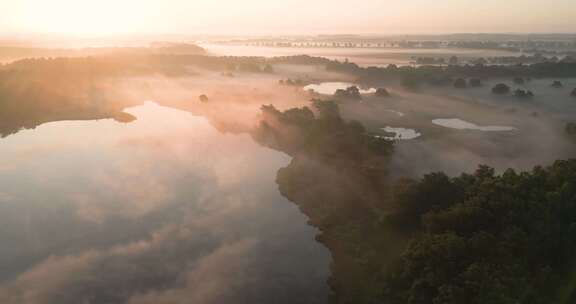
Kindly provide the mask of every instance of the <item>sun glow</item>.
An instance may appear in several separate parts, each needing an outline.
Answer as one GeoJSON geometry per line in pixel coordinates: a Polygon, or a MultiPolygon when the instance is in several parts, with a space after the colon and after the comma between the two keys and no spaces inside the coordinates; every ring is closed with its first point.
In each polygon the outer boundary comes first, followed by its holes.
{"type": "Polygon", "coordinates": [[[18,4],[13,23],[27,31],[50,33],[81,34],[119,34],[136,32],[146,29],[146,22],[154,22],[150,19],[153,11],[146,1],[124,0],[120,1],[110,0],[87,1],[69,0],[40,1],[28,0],[22,0],[18,4]]]}
{"type": "Polygon", "coordinates": [[[0,31],[88,35],[141,34],[178,34],[201,33],[218,34],[345,33],[431,33],[464,32],[560,32],[573,31],[576,25],[576,5],[573,0],[555,0],[543,10],[541,0],[511,0],[509,6],[522,9],[503,9],[501,0],[470,1],[458,0],[433,1],[429,0],[407,0],[403,1],[375,0],[352,1],[348,0],[291,0],[281,1],[259,0],[45,0],[0,0],[0,31]]]}

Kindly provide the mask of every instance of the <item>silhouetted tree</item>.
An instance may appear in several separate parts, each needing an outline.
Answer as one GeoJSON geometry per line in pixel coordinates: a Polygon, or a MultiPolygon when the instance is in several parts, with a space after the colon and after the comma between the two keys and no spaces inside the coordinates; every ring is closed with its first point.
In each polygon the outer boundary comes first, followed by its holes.
{"type": "Polygon", "coordinates": [[[209,101],[209,98],[204,94],[203,94],[199,96],[199,101],[205,103],[209,101]]]}
{"type": "Polygon", "coordinates": [[[563,87],[563,83],[560,81],[554,81],[551,86],[555,88],[561,88],[563,87]]]}
{"type": "Polygon", "coordinates": [[[533,97],[534,95],[532,91],[528,90],[527,90],[518,89],[514,91],[514,95],[519,98],[526,98],[533,97]]]}
{"type": "Polygon", "coordinates": [[[492,89],[492,93],[500,95],[508,94],[509,93],[511,89],[508,85],[502,83],[495,85],[492,89]]]}
{"type": "Polygon", "coordinates": [[[386,88],[378,88],[375,93],[375,96],[380,97],[389,97],[390,95],[390,94],[386,88]]]}
{"type": "Polygon", "coordinates": [[[352,86],[345,89],[339,89],[334,93],[334,97],[341,99],[349,99],[358,100],[362,99],[360,92],[360,91],[357,86],[352,86]]]}

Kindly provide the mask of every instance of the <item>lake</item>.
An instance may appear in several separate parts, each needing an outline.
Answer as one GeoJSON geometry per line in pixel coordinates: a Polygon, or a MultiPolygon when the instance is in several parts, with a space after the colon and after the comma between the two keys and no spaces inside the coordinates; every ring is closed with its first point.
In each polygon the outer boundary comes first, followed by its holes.
{"type": "Polygon", "coordinates": [[[48,123],[31,130],[25,130],[0,140],[0,256],[1,273],[0,303],[81,303],[90,299],[92,303],[256,303],[294,303],[295,299],[303,303],[324,303],[328,295],[330,252],[314,240],[317,232],[295,206],[278,192],[275,180],[277,170],[289,163],[290,157],[258,145],[247,135],[220,134],[204,118],[148,102],[125,110],[138,120],[127,124],[108,119],[93,121],[65,121],[48,123]]]}

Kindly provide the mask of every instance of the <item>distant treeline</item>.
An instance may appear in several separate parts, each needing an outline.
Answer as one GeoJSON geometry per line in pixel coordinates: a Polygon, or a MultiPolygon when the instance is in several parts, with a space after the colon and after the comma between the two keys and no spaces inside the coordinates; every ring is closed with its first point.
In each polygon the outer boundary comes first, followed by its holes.
{"type": "Polygon", "coordinates": [[[576,77],[576,62],[568,61],[535,63],[531,64],[503,65],[474,64],[462,65],[432,66],[425,65],[416,67],[390,65],[386,67],[363,67],[348,61],[342,62],[319,57],[315,57],[304,55],[268,58],[262,57],[222,57],[199,55],[179,55],[169,54],[147,55],[134,55],[116,54],[112,55],[74,58],[25,59],[1,67],[0,71],[45,71],[50,70],[68,73],[74,71],[81,73],[90,73],[94,76],[132,76],[156,74],[164,74],[169,76],[190,75],[189,66],[207,69],[232,72],[243,72],[272,73],[274,64],[323,65],[329,71],[345,73],[355,76],[361,80],[367,81],[391,79],[393,80],[409,78],[417,82],[432,82],[450,77],[467,77],[484,79],[506,77],[527,77],[536,78],[553,77],[557,78],[570,77],[576,77]]]}
{"type": "Polygon", "coordinates": [[[576,62],[541,63],[526,65],[485,65],[481,64],[471,65],[426,66],[418,66],[420,67],[390,65],[386,67],[361,67],[354,63],[346,62],[330,61],[327,65],[327,70],[331,71],[352,74],[365,81],[388,79],[392,80],[409,78],[421,83],[433,82],[438,79],[443,79],[453,77],[470,77],[484,79],[521,76],[520,77],[542,78],[549,77],[561,78],[566,77],[576,77],[576,62]]]}
{"type": "Polygon", "coordinates": [[[71,48],[44,48],[20,47],[0,46],[0,59],[5,58],[9,59],[14,58],[27,58],[31,57],[35,58],[82,57],[91,56],[116,55],[145,55],[162,54],[185,55],[199,55],[206,54],[206,50],[194,44],[182,43],[155,42],[148,47],[109,47],[71,48]]]}
{"type": "Polygon", "coordinates": [[[272,65],[284,63],[289,64],[314,65],[326,65],[330,63],[329,59],[304,55],[268,58],[262,57],[222,57],[199,55],[137,55],[115,54],[102,56],[83,57],[35,58],[20,60],[0,67],[0,74],[15,73],[25,73],[29,75],[40,74],[56,74],[74,76],[106,77],[129,76],[138,76],[160,74],[171,76],[184,76],[192,74],[188,69],[190,66],[220,71],[268,73],[273,72],[272,65]]]}

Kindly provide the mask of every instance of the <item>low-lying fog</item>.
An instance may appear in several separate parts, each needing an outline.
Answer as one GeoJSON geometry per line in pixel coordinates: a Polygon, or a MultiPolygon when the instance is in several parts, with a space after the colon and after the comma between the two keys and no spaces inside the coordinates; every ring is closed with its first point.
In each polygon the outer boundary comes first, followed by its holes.
{"type": "MultiPolygon", "coordinates": [[[[262,105],[274,104],[279,110],[305,106],[313,98],[332,99],[331,95],[307,91],[304,85],[330,83],[359,84],[352,77],[328,72],[318,67],[285,64],[274,66],[275,74],[225,73],[190,69],[192,76],[180,77],[157,76],[124,78],[107,87],[128,104],[141,104],[148,99],[156,102],[125,109],[138,119],[126,125],[113,120],[52,122],[0,139],[0,238],[5,245],[0,253],[2,263],[0,303],[79,303],[78,299],[99,299],[104,303],[178,303],[182,300],[195,303],[291,303],[294,298],[306,303],[323,303],[328,295],[327,280],[330,260],[328,252],[315,241],[316,231],[306,224],[306,219],[293,204],[281,196],[275,181],[277,171],[289,162],[288,155],[257,145],[247,134],[256,122],[262,105]],[[303,86],[280,84],[279,79],[302,79],[303,86]]],[[[531,99],[519,99],[512,95],[496,96],[489,91],[496,82],[486,82],[483,87],[463,89],[423,87],[416,91],[407,91],[395,83],[371,83],[361,100],[338,100],[343,118],[361,121],[375,136],[394,137],[397,141],[390,172],[396,177],[415,176],[439,170],[452,175],[473,171],[478,165],[487,164],[501,170],[508,168],[526,169],[574,156],[575,145],[564,133],[565,124],[576,116],[576,99],[569,97],[576,80],[563,80],[565,88],[550,88],[551,79],[541,79],[525,84],[536,96],[531,99]],[[378,88],[387,88],[390,97],[376,97],[372,92],[378,88]]]]}
{"type": "Polygon", "coordinates": [[[483,87],[465,89],[425,87],[416,92],[407,91],[394,84],[389,85],[393,95],[388,98],[364,97],[362,102],[344,102],[341,106],[343,114],[346,118],[360,120],[372,130],[389,127],[398,128],[409,128],[422,135],[413,140],[404,140],[397,143],[394,158],[395,174],[416,176],[432,171],[444,171],[453,175],[471,171],[481,164],[486,164],[501,170],[508,168],[527,169],[537,165],[546,165],[558,159],[573,157],[576,150],[573,142],[565,133],[564,129],[567,122],[576,117],[576,99],[570,96],[570,88],[576,87],[575,80],[567,80],[565,89],[555,89],[550,87],[551,79],[534,80],[530,87],[536,95],[533,99],[519,99],[513,95],[503,96],[495,96],[489,92],[494,83],[486,83],[483,87]],[[406,114],[401,117],[390,111],[391,109],[406,114]]]}
{"type": "MultiPolygon", "coordinates": [[[[473,171],[478,165],[487,164],[501,171],[507,168],[528,169],[536,165],[546,165],[558,159],[573,157],[575,150],[574,142],[564,133],[565,124],[576,117],[576,99],[570,96],[570,90],[576,86],[576,80],[564,79],[564,88],[557,89],[550,86],[553,79],[533,80],[522,87],[513,84],[510,78],[497,81],[488,81],[482,87],[465,89],[424,87],[416,91],[409,91],[394,83],[385,83],[360,86],[363,91],[363,99],[359,101],[339,101],[342,114],[345,118],[361,121],[371,132],[388,136],[396,129],[396,139],[402,139],[397,143],[394,155],[394,172],[399,175],[417,176],[432,171],[444,171],[453,175],[473,171]],[[491,93],[492,85],[504,81],[514,89],[521,87],[530,88],[536,96],[530,99],[519,99],[512,94],[505,96],[498,96],[491,93]],[[378,87],[386,87],[392,95],[386,98],[375,97],[372,93],[378,87]]],[[[153,78],[134,82],[145,82],[154,99],[164,104],[188,110],[205,116],[220,130],[246,132],[251,126],[262,104],[273,104],[282,109],[307,105],[312,98],[332,99],[331,92],[345,84],[358,84],[349,76],[331,73],[314,67],[283,65],[275,68],[277,75],[237,75],[233,78],[220,75],[207,75],[183,79],[171,79],[153,78]],[[285,78],[302,79],[311,85],[305,87],[281,85],[277,81],[285,78]],[[196,97],[201,94],[206,94],[211,100],[206,104],[200,105],[196,97]],[[312,87],[323,94],[307,91],[312,87]],[[322,79],[329,84],[324,86],[322,79]]]]}

